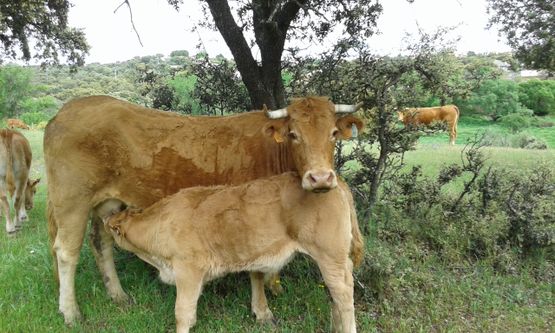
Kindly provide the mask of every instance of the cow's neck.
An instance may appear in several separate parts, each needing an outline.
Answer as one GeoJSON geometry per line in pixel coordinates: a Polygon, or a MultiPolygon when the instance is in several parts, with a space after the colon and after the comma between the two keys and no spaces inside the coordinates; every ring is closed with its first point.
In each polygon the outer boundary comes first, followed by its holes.
{"type": "Polygon", "coordinates": [[[275,144],[272,149],[269,149],[270,153],[267,160],[267,169],[270,173],[267,175],[275,175],[290,171],[297,171],[295,166],[291,155],[291,151],[286,143],[279,144],[275,144]]]}

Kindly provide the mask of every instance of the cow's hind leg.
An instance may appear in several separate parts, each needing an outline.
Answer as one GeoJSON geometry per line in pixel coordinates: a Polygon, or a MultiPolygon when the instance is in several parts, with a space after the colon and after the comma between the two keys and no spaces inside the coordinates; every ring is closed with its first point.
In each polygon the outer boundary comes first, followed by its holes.
{"type": "Polygon", "coordinates": [[[331,260],[317,260],[317,262],[325,282],[329,290],[333,300],[332,313],[332,322],[333,332],[352,333],[356,333],[356,324],[354,312],[353,284],[352,269],[352,264],[347,257],[346,261],[342,263],[331,260]]]}
{"type": "Polygon", "coordinates": [[[92,226],[90,236],[90,243],[98,267],[109,295],[115,302],[122,304],[126,304],[130,302],[130,299],[121,286],[115,266],[113,254],[114,242],[113,238],[105,229],[102,221],[98,216],[94,215],[92,217],[92,226]]]}
{"type": "Polygon", "coordinates": [[[450,143],[451,145],[455,145],[455,143],[457,135],[457,122],[450,124],[450,143]]]}
{"type": "Polygon", "coordinates": [[[264,290],[264,273],[258,272],[250,272],[251,288],[251,310],[255,313],[257,321],[261,322],[265,322],[273,320],[273,315],[268,305],[264,290]]]}
{"type": "Polygon", "coordinates": [[[59,310],[63,315],[66,324],[70,325],[81,319],[81,316],[76,299],[75,290],[75,274],[81,248],[83,243],[84,235],[86,231],[88,215],[88,211],[87,207],[73,207],[68,207],[62,212],[55,212],[55,218],[58,224],[53,248],[57,262],[59,282],[59,310]]]}

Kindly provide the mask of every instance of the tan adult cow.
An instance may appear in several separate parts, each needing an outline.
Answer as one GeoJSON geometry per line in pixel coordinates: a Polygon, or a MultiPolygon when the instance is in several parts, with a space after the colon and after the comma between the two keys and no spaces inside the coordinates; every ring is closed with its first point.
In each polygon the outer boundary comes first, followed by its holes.
{"type": "Polygon", "coordinates": [[[18,119],[11,119],[11,118],[6,120],[6,126],[10,129],[18,128],[22,129],[26,129],[26,130],[30,129],[28,125],[23,122],[22,120],[18,119]]]}
{"type": "MultiPolygon", "coordinates": [[[[352,112],[357,108],[351,105],[335,105],[326,98],[316,97],[297,99],[285,109],[266,112],[250,112],[227,117],[188,117],[146,108],[105,96],[94,96],[74,100],[67,103],[47,125],[44,137],[44,152],[48,182],[48,216],[49,234],[60,284],[60,310],[68,324],[80,318],[74,290],[75,271],[89,216],[92,210],[105,200],[115,198],[130,206],[146,207],[158,200],[183,188],[201,185],[236,184],[289,171],[296,171],[301,175],[303,189],[310,191],[325,191],[336,187],[337,180],[333,167],[334,140],[351,137],[353,124],[362,130],[362,122],[354,116],[335,113],[352,112]]],[[[91,247],[109,294],[115,301],[127,301],[128,297],[121,287],[113,261],[113,238],[105,231],[99,218],[93,213],[92,222],[91,247]]]]}
{"type": "Polygon", "coordinates": [[[417,125],[421,124],[428,125],[435,121],[444,122],[448,125],[449,130],[450,142],[454,146],[457,134],[457,124],[459,117],[459,109],[454,105],[445,105],[445,106],[421,108],[409,108],[398,112],[399,120],[403,122],[405,126],[410,124],[417,125]]]}
{"type": "Polygon", "coordinates": [[[34,195],[36,191],[36,186],[41,179],[33,180],[29,180],[29,174],[32,158],[32,154],[29,142],[21,133],[8,129],[0,129],[0,202],[3,213],[6,219],[6,230],[8,234],[13,234],[21,227],[21,223],[28,219],[27,211],[32,209],[34,195]],[[14,219],[11,218],[8,196],[14,199],[14,219]]]}
{"type": "Polygon", "coordinates": [[[352,199],[350,188],[340,180],[337,189],[326,193],[313,193],[303,190],[299,177],[296,173],[290,172],[268,178],[259,179],[235,186],[194,187],[183,189],[173,195],[166,197],[143,210],[127,210],[112,216],[100,213],[119,246],[134,253],[158,269],[162,282],[177,285],[177,295],[175,310],[178,333],[187,333],[196,321],[196,305],[204,283],[230,272],[251,271],[252,296],[251,307],[258,320],[271,320],[273,316],[264,293],[262,272],[278,272],[296,252],[305,253],[316,261],[333,300],[333,317],[334,332],[355,333],[356,329],[353,295],[352,263],[348,256],[351,251],[355,260],[363,252],[363,246],[355,212],[351,209],[352,199]]]}

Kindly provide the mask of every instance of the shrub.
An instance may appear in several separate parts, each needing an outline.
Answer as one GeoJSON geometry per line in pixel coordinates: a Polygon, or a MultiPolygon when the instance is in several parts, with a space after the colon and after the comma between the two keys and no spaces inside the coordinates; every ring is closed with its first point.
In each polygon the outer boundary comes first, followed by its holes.
{"type": "Polygon", "coordinates": [[[509,128],[511,132],[516,133],[521,131],[526,128],[530,127],[531,123],[531,117],[523,113],[511,113],[501,118],[501,123],[505,126],[509,128]]]}
{"type": "Polygon", "coordinates": [[[21,115],[20,118],[22,120],[27,124],[31,125],[38,124],[42,122],[48,121],[51,117],[50,115],[45,113],[39,112],[28,112],[21,115]]]}
{"type": "Polygon", "coordinates": [[[526,149],[547,149],[547,143],[541,139],[535,137],[528,134],[521,133],[521,134],[509,138],[511,147],[521,148],[526,149]]]}
{"type": "Polygon", "coordinates": [[[484,134],[483,140],[482,142],[484,146],[505,147],[519,148],[528,149],[548,149],[547,143],[543,140],[533,136],[529,134],[523,133],[508,135],[506,133],[502,133],[490,131],[486,131],[484,134]]]}

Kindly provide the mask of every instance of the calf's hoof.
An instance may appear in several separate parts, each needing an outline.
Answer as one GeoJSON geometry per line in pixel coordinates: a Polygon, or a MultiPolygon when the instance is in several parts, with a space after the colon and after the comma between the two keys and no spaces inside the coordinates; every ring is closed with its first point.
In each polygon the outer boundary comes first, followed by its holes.
{"type": "Polygon", "coordinates": [[[272,294],[275,296],[282,294],[284,290],[282,286],[281,285],[279,280],[276,281],[269,284],[269,288],[272,294]]]}
{"type": "Polygon", "coordinates": [[[136,303],[135,302],[133,298],[129,296],[125,293],[119,293],[121,294],[113,295],[111,297],[114,302],[120,306],[127,307],[132,305],[136,303]]]}
{"type": "Polygon", "coordinates": [[[79,310],[64,311],[60,309],[60,311],[63,315],[64,317],[64,321],[67,326],[72,327],[76,324],[82,320],[82,316],[79,310]]]}
{"type": "Polygon", "coordinates": [[[268,309],[266,309],[266,310],[255,313],[256,319],[258,323],[262,323],[264,324],[268,323],[271,324],[275,324],[273,313],[268,309]]]}

